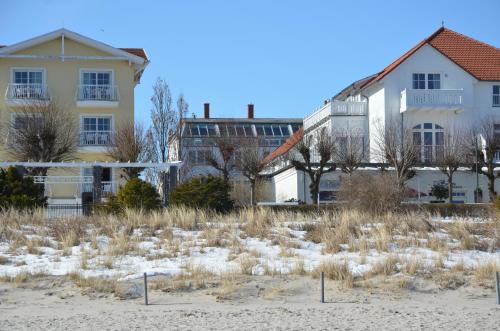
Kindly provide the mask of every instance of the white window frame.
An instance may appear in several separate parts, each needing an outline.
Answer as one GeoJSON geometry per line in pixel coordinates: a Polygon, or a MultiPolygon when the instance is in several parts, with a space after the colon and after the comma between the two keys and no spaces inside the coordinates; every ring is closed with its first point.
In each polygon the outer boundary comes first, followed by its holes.
{"type": "Polygon", "coordinates": [[[80,132],[84,130],[83,129],[84,118],[110,118],[110,131],[113,132],[115,131],[115,126],[114,115],[112,114],[91,113],[83,113],[81,114],[80,115],[80,123],[79,128],[80,126],[80,132]]]}
{"type": "Polygon", "coordinates": [[[20,72],[24,71],[28,72],[32,71],[33,72],[42,72],[42,85],[46,85],[46,68],[42,67],[11,67],[10,70],[10,82],[11,84],[15,84],[15,72],[20,72]]]}
{"type": "Polygon", "coordinates": [[[443,79],[445,76],[443,72],[439,71],[418,70],[416,70],[411,72],[411,80],[410,85],[412,90],[443,90],[443,79]],[[414,89],[413,86],[413,75],[415,74],[424,74],[424,82],[425,84],[424,89],[414,89]],[[440,80],[439,79],[440,84],[440,88],[438,89],[429,89],[429,74],[439,74],[440,80]]]}
{"type": "Polygon", "coordinates": [[[500,84],[498,85],[494,84],[493,86],[492,84],[492,107],[500,107],[500,84]],[[495,85],[498,89],[498,93],[494,93],[494,89],[495,85]],[[498,103],[494,103],[494,100],[496,96],[498,99],[498,103]]]}
{"type": "Polygon", "coordinates": [[[115,86],[115,76],[114,71],[113,69],[99,68],[80,68],[79,71],[79,85],[84,85],[83,78],[83,74],[86,73],[110,73],[110,82],[109,86],[115,86]]]}

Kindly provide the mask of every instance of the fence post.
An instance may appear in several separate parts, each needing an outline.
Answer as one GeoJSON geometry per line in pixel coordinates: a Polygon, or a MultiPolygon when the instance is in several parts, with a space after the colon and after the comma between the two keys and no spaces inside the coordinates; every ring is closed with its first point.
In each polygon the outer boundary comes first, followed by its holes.
{"type": "Polygon", "coordinates": [[[148,273],[144,272],[144,293],[145,301],[145,305],[148,305],[148,293],[147,278],[147,274],[148,273]]]}
{"type": "Polygon", "coordinates": [[[497,271],[496,270],[495,275],[496,290],[497,298],[497,304],[500,305],[500,281],[499,272],[497,271]]]}
{"type": "Polygon", "coordinates": [[[100,166],[94,166],[92,167],[93,181],[93,191],[92,189],[93,195],[93,202],[95,203],[99,203],[101,202],[102,194],[102,167],[100,166]]]}
{"type": "Polygon", "coordinates": [[[324,272],[322,271],[320,275],[321,289],[321,303],[324,303],[325,302],[324,297],[324,272]]]}

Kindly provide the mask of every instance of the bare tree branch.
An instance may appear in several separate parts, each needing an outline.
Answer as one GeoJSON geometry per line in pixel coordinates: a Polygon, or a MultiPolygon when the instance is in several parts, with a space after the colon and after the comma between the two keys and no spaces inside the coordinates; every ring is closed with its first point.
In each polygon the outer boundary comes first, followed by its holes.
{"type": "Polygon", "coordinates": [[[436,146],[435,156],[436,164],[442,172],[446,175],[448,183],[449,202],[453,203],[453,177],[456,171],[458,171],[459,167],[467,164],[468,158],[468,151],[465,145],[466,138],[464,130],[451,126],[446,129],[444,133],[442,145],[436,146]]]}
{"type": "MultiPolygon", "coordinates": [[[[16,114],[15,119],[10,125],[7,131],[7,151],[15,160],[41,162],[60,162],[74,160],[78,145],[78,128],[76,119],[74,115],[66,109],[59,106],[53,101],[31,101],[17,108],[12,112],[16,114]]],[[[35,168],[30,170],[31,174],[47,175],[47,168],[35,168]]]]}
{"type": "Polygon", "coordinates": [[[495,179],[500,176],[495,171],[495,153],[500,150],[500,129],[496,134],[495,125],[495,120],[493,116],[488,116],[479,120],[470,131],[468,135],[468,141],[467,145],[469,149],[469,154],[475,157],[477,164],[477,169],[473,169],[479,173],[487,177],[488,181],[488,188],[490,201],[494,201],[496,197],[495,184],[495,179]]]}
{"type": "Polygon", "coordinates": [[[212,151],[208,156],[206,162],[211,166],[220,172],[223,178],[227,182],[229,180],[231,173],[235,170],[236,166],[236,153],[238,149],[238,143],[236,138],[230,137],[216,137],[212,139],[213,144],[212,151]]]}
{"type": "Polygon", "coordinates": [[[407,181],[415,176],[414,168],[418,160],[419,151],[418,147],[413,141],[413,137],[411,129],[404,127],[395,120],[387,120],[384,128],[380,121],[375,124],[375,135],[374,141],[376,147],[373,152],[382,162],[387,162],[391,166],[395,168],[396,176],[399,187],[403,189],[407,181]]]}
{"type": "Polygon", "coordinates": [[[259,147],[259,141],[256,139],[251,139],[243,143],[240,148],[241,153],[241,157],[238,163],[238,169],[242,172],[243,176],[249,180],[251,189],[251,199],[250,201],[252,206],[256,205],[256,185],[258,181],[263,177],[261,173],[265,168],[266,166],[263,162],[265,157],[261,147],[259,147]]]}
{"type": "Polygon", "coordinates": [[[322,175],[329,172],[335,171],[336,167],[334,156],[336,152],[335,139],[324,126],[311,134],[304,133],[302,138],[287,155],[286,157],[296,169],[302,171],[308,175],[311,181],[310,188],[310,192],[313,202],[318,201],[319,190],[319,186],[322,175]]]}
{"type": "MultiPolygon", "coordinates": [[[[148,140],[144,128],[141,124],[134,124],[131,122],[120,124],[119,128],[115,134],[114,140],[114,144],[107,149],[107,154],[116,161],[123,162],[144,162],[149,161],[150,154],[148,150],[148,140]]],[[[144,170],[143,168],[123,168],[123,170],[127,179],[136,178],[139,176],[140,172],[144,170]]]]}

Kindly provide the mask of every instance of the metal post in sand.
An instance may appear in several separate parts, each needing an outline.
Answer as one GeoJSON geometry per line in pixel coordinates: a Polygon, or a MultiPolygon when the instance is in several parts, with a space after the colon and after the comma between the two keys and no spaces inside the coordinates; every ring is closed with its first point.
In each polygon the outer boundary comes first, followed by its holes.
{"type": "Polygon", "coordinates": [[[145,301],[145,305],[148,305],[148,293],[147,278],[147,274],[148,273],[144,272],[144,293],[145,301]]]}
{"type": "Polygon", "coordinates": [[[495,280],[496,288],[497,300],[497,304],[500,305],[500,281],[499,272],[497,272],[499,271],[495,272],[495,280]]]}
{"type": "Polygon", "coordinates": [[[325,302],[324,297],[324,272],[322,271],[320,275],[321,283],[321,303],[324,303],[325,302]]]}

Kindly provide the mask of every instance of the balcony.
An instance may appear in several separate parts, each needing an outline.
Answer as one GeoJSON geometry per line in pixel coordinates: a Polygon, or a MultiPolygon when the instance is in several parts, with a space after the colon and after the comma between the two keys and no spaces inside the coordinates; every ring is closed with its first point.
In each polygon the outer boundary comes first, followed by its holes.
{"type": "Polygon", "coordinates": [[[111,108],[118,107],[120,97],[119,96],[119,90],[117,86],[111,85],[79,85],[78,87],[76,99],[77,105],[79,107],[88,107],[111,108]]]}
{"type": "Polygon", "coordinates": [[[321,108],[316,111],[312,114],[304,118],[304,129],[306,130],[318,125],[322,123],[331,116],[359,116],[366,115],[367,109],[367,102],[358,102],[342,101],[334,100],[329,102],[321,108]]]}
{"type": "MultiPolygon", "coordinates": [[[[44,194],[48,197],[53,197],[62,192],[66,193],[70,192],[77,198],[79,198],[83,192],[93,192],[93,176],[33,176],[34,183],[40,184],[44,184],[44,194]]],[[[117,192],[118,182],[112,181],[102,181],[101,184],[102,194],[117,192]]]]}
{"type": "Polygon", "coordinates": [[[417,89],[418,90],[410,89],[401,90],[400,103],[400,112],[419,109],[424,110],[458,110],[463,109],[463,89],[450,89],[446,90],[440,89],[431,90],[417,89]]]}
{"type": "Polygon", "coordinates": [[[417,156],[418,163],[423,164],[434,164],[438,161],[443,159],[444,151],[444,147],[441,145],[426,145],[418,147],[420,148],[419,154],[417,156]]]}
{"type": "Polygon", "coordinates": [[[48,90],[47,85],[43,84],[16,84],[12,83],[8,84],[5,96],[6,103],[11,106],[20,105],[35,101],[45,101],[50,100],[50,96],[48,90]]]}
{"type": "Polygon", "coordinates": [[[114,144],[114,131],[81,131],[79,139],[79,147],[103,147],[110,146],[114,144]]]}

